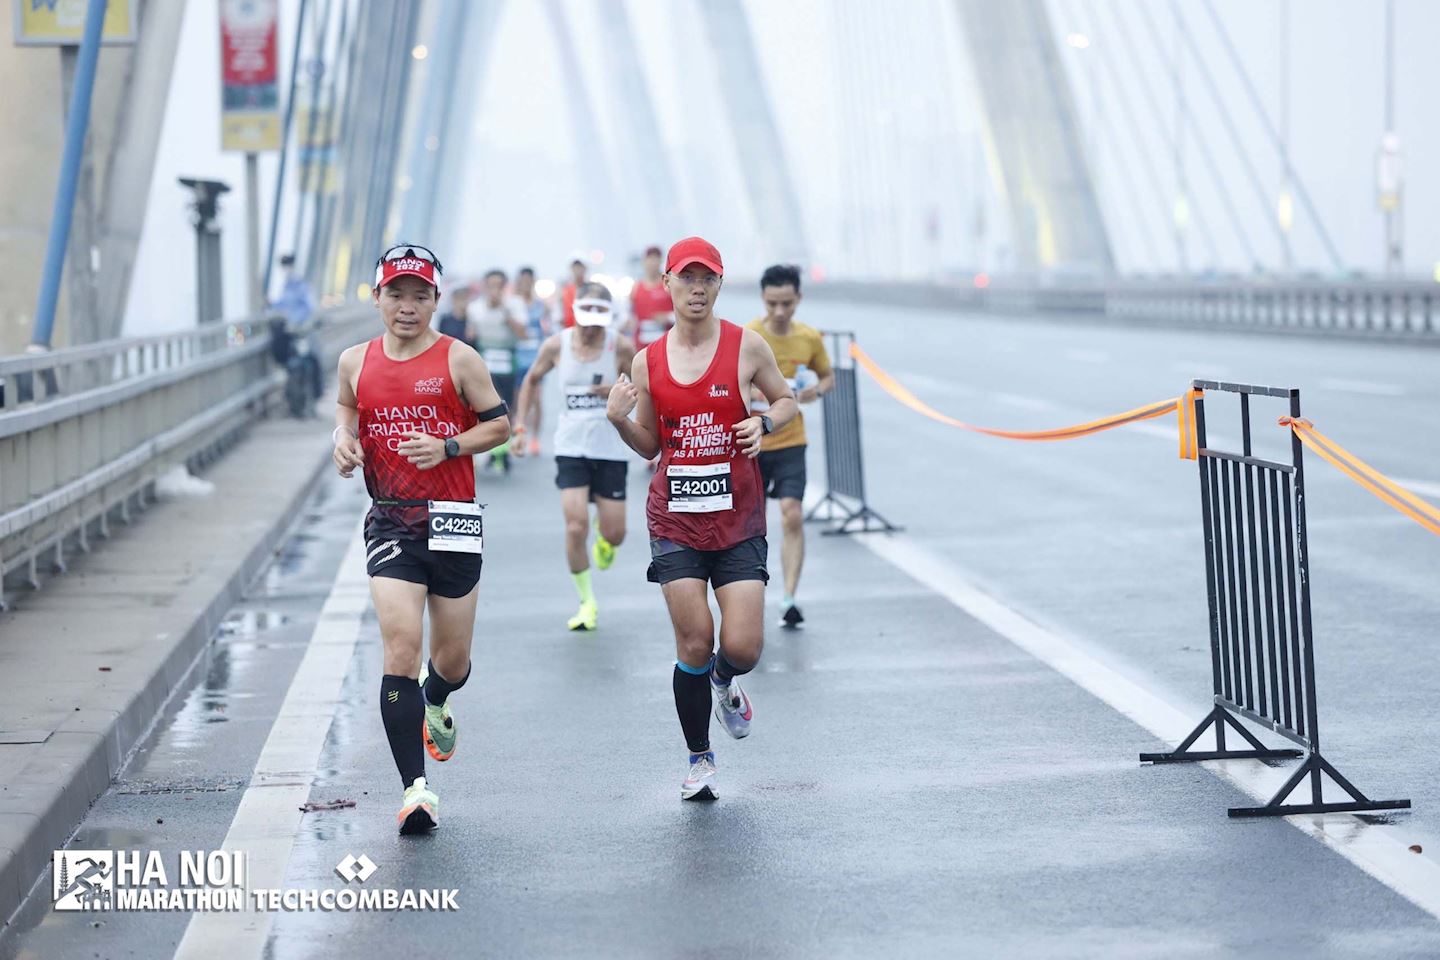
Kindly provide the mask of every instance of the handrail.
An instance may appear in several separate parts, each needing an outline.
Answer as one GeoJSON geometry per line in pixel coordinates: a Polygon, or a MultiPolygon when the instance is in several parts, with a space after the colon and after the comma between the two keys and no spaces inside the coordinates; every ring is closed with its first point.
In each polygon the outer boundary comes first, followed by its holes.
{"type": "MultiPolygon", "coordinates": [[[[269,330],[258,321],[214,324],[178,333],[126,338],[41,354],[0,359],[0,580],[0,608],[4,607],[5,574],[23,571],[25,581],[38,588],[43,573],[39,557],[54,555],[46,570],[64,571],[67,549],[89,550],[91,535],[106,536],[113,515],[128,521],[132,508],[145,506],[158,475],[174,463],[206,464],[249,425],[279,406],[287,375],[273,362],[269,330]]],[[[322,365],[329,366],[339,351],[368,337],[378,327],[370,310],[354,308],[329,312],[316,326],[322,365]]]]}

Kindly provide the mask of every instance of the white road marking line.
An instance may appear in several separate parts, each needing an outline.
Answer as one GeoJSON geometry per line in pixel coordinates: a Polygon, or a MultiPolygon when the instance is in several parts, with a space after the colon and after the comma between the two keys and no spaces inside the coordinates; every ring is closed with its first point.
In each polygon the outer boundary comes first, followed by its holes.
{"type": "Polygon", "coordinates": [[[1405,396],[1407,392],[1404,388],[1397,385],[1368,381],[1333,378],[1327,378],[1319,381],[1319,387],[1330,390],[1376,396],[1395,397],[1405,396]]]}
{"type": "MultiPolygon", "coordinates": [[[[357,644],[361,620],[370,603],[365,564],[365,544],[358,527],[318,617],[309,645],[284,699],[221,848],[246,851],[248,889],[282,889],[294,842],[301,824],[300,808],[307,800],[340,695],[344,676],[357,644]]],[[[275,913],[254,910],[247,891],[247,911],[194,913],[175,954],[176,960],[208,960],[215,957],[262,957],[275,913]]]]}
{"type": "Polygon", "coordinates": [[[1002,403],[1023,409],[1045,411],[1057,409],[1056,405],[1049,401],[1038,397],[1001,392],[993,392],[990,397],[1002,403]]]}
{"type": "Polygon", "coordinates": [[[1427,497],[1440,499],[1440,483],[1395,477],[1394,482],[1414,493],[1427,497]]]}
{"type": "Polygon", "coordinates": [[[958,396],[974,396],[979,392],[976,388],[952,380],[932,376],[913,371],[898,371],[895,375],[901,382],[909,386],[929,392],[943,393],[958,396]]]}
{"type": "MultiPolygon", "coordinates": [[[[858,538],[860,543],[916,580],[929,587],[1009,641],[1034,656],[1168,744],[1178,744],[1199,721],[1207,706],[1198,702],[1188,710],[1166,700],[1138,680],[1075,643],[1051,632],[973,585],[955,565],[933,551],[901,535],[871,535],[858,538]]],[[[1303,833],[1319,841],[1430,914],[1440,919],[1440,865],[1430,856],[1411,852],[1407,847],[1418,840],[1409,824],[1375,825],[1349,814],[1291,816],[1284,819],[1303,833]]],[[[1271,768],[1257,761],[1209,761],[1201,765],[1262,803],[1269,801],[1293,768],[1271,768]]],[[[1223,809],[1197,811],[1197,815],[1216,817],[1219,824],[1227,823],[1223,809]]]]}

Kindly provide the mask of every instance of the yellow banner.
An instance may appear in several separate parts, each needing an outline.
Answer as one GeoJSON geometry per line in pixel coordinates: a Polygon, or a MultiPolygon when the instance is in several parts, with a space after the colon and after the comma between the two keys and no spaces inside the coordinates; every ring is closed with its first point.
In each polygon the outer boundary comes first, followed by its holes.
{"type": "Polygon", "coordinates": [[[229,151],[258,152],[279,150],[281,145],[282,121],[278,114],[271,112],[248,112],[230,111],[222,114],[222,150],[229,151]]]}
{"type": "MultiPolygon", "coordinates": [[[[86,0],[12,0],[14,7],[14,41],[16,45],[41,46],[75,46],[81,43],[87,6],[86,0]]],[[[136,38],[136,5],[129,0],[109,0],[102,28],[102,43],[112,45],[134,44],[136,38]]]]}

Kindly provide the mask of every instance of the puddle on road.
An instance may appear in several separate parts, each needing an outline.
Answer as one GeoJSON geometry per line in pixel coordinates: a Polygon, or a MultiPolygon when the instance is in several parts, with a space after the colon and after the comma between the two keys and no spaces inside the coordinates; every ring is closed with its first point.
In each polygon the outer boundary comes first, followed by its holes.
{"type": "Polygon", "coordinates": [[[291,617],[277,610],[270,609],[252,610],[239,609],[231,611],[219,625],[218,634],[221,638],[236,637],[250,638],[264,632],[275,629],[291,622],[291,617]]]}

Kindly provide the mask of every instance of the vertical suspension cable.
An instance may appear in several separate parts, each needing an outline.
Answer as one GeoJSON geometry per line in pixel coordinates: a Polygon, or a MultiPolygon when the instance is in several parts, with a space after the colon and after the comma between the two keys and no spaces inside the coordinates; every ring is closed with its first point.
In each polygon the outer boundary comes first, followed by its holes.
{"type": "MultiPolygon", "coordinates": [[[[1170,8],[1177,36],[1189,52],[1203,82],[1207,93],[1216,107],[1222,123],[1251,186],[1258,198],[1262,209],[1268,210],[1270,203],[1268,194],[1250,156],[1244,140],[1236,127],[1232,113],[1227,109],[1216,82],[1196,44],[1178,4],[1171,0],[1170,8]]],[[[1265,217],[1275,230],[1283,250],[1289,243],[1288,238],[1272,218],[1265,217]]],[[[1141,10],[1146,18],[1150,17],[1148,8],[1142,5],[1141,10]]],[[[1177,49],[1175,56],[1177,61],[1182,59],[1182,51],[1177,49]]]]}
{"type": "MultiPolygon", "coordinates": [[[[1125,168],[1124,175],[1125,191],[1131,199],[1149,251],[1158,251],[1161,247],[1145,214],[1145,208],[1134,185],[1142,178],[1147,182],[1163,217],[1168,207],[1166,194],[1158,175],[1151,151],[1150,140],[1144,136],[1126,85],[1121,82],[1115,63],[1103,54],[1108,50],[1121,48],[1117,45],[1098,48],[1094,45],[1085,55],[1099,58],[1104,73],[1114,93],[1131,144],[1138,144],[1140,149],[1132,153],[1145,177],[1137,178],[1127,159],[1127,153],[1117,134],[1106,125],[1102,126],[1102,133],[1109,133],[1116,155],[1121,158],[1125,168]]],[[[1202,227],[1201,233],[1214,260],[1218,260],[1218,254],[1207,224],[1202,219],[1196,218],[1202,227]]],[[[1093,14],[1094,10],[1088,3],[1083,7],[1093,14]]],[[[1098,18],[1092,21],[1098,28],[1098,18]]]]}
{"type": "MultiPolygon", "coordinates": [[[[1265,111],[1250,77],[1218,15],[1211,0],[1203,0],[1206,11],[1233,67],[1239,76],[1248,98],[1272,144],[1278,147],[1279,138],[1265,111]]],[[[1344,264],[1303,183],[1289,162],[1288,153],[1283,156],[1286,174],[1310,217],[1335,269],[1344,270],[1344,264]]],[[[1172,9],[1179,13],[1172,0],[1172,9]]]]}

